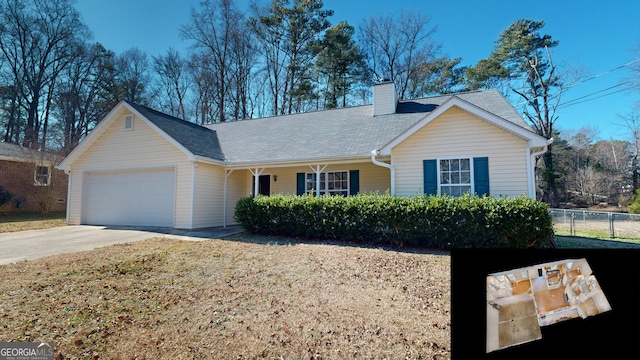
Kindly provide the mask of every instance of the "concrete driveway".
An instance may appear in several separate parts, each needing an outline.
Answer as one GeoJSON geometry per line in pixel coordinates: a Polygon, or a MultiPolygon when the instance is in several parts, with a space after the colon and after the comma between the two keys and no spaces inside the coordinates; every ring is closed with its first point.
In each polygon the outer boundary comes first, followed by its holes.
{"type": "Polygon", "coordinates": [[[11,263],[23,260],[34,259],[57,254],[68,253],[89,250],[114,244],[131,242],[156,237],[165,237],[193,241],[199,241],[223,237],[242,232],[244,230],[238,226],[232,226],[225,228],[215,228],[199,230],[181,230],[161,228],[113,227],[80,225],[82,226],[68,226],[49,229],[25,231],[0,234],[0,265],[11,263]]]}

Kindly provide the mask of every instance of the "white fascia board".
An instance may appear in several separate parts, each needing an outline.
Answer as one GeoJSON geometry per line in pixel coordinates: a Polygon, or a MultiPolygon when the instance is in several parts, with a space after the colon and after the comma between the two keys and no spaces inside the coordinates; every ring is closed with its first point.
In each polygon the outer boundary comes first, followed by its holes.
{"type": "Polygon", "coordinates": [[[225,166],[228,164],[225,162],[220,160],[216,160],[206,157],[195,155],[193,157],[193,161],[205,164],[216,165],[221,166],[225,166]]]}
{"type": "Polygon", "coordinates": [[[257,162],[226,162],[226,169],[234,169],[238,170],[256,168],[256,167],[263,168],[279,168],[300,166],[324,164],[341,164],[362,163],[366,163],[370,162],[371,155],[359,157],[329,158],[322,158],[298,160],[293,161],[287,160],[279,161],[257,162]]]}
{"type": "Polygon", "coordinates": [[[439,106],[422,119],[410,127],[394,139],[380,149],[380,155],[391,155],[391,150],[411,136],[416,132],[440,116],[449,109],[456,107],[480,118],[523,139],[530,141],[533,146],[546,146],[547,140],[543,137],[532,132],[479,107],[468,102],[456,96],[452,97],[439,106]]]}
{"type": "Polygon", "coordinates": [[[99,138],[101,134],[105,132],[117,112],[127,105],[125,101],[121,100],[90,132],[74,149],[71,153],[67,155],[63,161],[55,168],[67,171],[71,170],[71,164],[79,157],[99,138]]]}

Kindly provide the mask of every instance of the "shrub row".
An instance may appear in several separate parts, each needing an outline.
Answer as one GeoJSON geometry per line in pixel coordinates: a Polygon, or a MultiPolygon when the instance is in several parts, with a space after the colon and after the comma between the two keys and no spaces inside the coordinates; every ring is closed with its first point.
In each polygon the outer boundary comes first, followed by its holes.
{"type": "Polygon", "coordinates": [[[525,197],[513,198],[502,198],[465,196],[456,198],[447,196],[429,196],[397,197],[388,195],[324,196],[318,197],[310,196],[277,195],[242,198],[236,205],[235,220],[246,230],[257,234],[316,239],[337,239],[357,242],[400,246],[407,245],[430,248],[468,248],[472,247],[493,248],[505,247],[524,248],[546,246],[553,236],[552,221],[546,204],[525,197]]]}

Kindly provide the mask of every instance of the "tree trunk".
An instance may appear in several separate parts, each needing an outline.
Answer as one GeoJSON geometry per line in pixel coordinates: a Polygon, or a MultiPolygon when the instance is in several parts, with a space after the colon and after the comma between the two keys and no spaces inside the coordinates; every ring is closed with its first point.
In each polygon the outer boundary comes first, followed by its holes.
{"type": "Polygon", "coordinates": [[[559,199],[557,185],[557,177],[553,161],[553,156],[551,150],[551,145],[549,145],[548,151],[543,154],[543,161],[544,165],[543,174],[543,180],[544,184],[543,188],[544,192],[543,197],[543,201],[550,205],[552,207],[559,207],[559,199]]]}

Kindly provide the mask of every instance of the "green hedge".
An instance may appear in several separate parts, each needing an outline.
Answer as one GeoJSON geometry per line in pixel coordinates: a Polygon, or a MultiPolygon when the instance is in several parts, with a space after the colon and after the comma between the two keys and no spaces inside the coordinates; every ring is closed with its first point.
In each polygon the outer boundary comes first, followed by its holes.
{"type": "Polygon", "coordinates": [[[319,197],[309,196],[277,195],[242,198],[236,205],[235,219],[246,230],[257,234],[316,239],[336,239],[363,243],[388,244],[399,246],[408,245],[429,248],[468,248],[472,247],[493,248],[506,247],[525,248],[546,246],[553,236],[552,221],[546,204],[525,197],[511,198],[431,196],[397,197],[388,195],[324,196],[319,197]]]}

